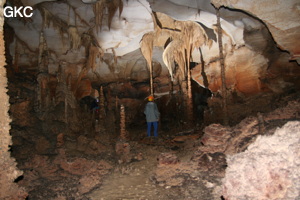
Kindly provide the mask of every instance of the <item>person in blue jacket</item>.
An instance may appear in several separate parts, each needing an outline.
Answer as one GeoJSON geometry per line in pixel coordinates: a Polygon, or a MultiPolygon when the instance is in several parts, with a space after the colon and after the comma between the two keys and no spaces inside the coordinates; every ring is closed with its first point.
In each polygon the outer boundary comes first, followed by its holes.
{"type": "Polygon", "coordinates": [[[147,136],[150,137],[151,135],[151,131],[152,125],[154,128],[154,137],[158,137],[158,123],[160,115],[160,113],[157,107],[156,103],[154,103],[154,98],[153,96],[149,96],[148,98],[148,102],[145,107],[144,112],[145,116],[146,114],[147,128],[147,136]]]}

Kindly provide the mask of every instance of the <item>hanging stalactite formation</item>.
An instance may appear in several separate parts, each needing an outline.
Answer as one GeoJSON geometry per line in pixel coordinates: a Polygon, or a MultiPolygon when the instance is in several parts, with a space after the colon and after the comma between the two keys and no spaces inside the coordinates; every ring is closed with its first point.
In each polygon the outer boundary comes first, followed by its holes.
{"type": "Polygon", "coordinates": [[[97,31],[102,29],[101,28],[103,25],[103,20],[106,9],[107,9],[108,13],[108,19],[107,24],[110,30],[111,26],[112,20],[117,10],[119,9],[119,17],[121,16],[123,9],[123,1],[121,0],[98,0],[94,5],[93,9],[95,17],[95,22],[97,30],[97,31]]]}
{"type": "Polygon", "coordinates": [[[141,51],[147,62],[147,65],[149,70],[150,78],[149,76],[150,86],[150,93],[153,97],[154,92],[153,85],[153,71],[152,60],[153,48],[154,32],[151,32],[144,35],[141,41],[141,51]]]}
{"type": "Polygon", "coordinates": [[[169,19],[166,16],[155,13],[155,17],[156,21],[155,31],[145,34],[142,39],[140,44],[142,53],[146,60],[149,68],[150,74],[150,90],[153,95],[153,77],[152,62],[153,46],[167,45],[164,51],[162,56],[163,60],[169,71],[170,75],[172,81],[177,80],[179,83],[181,89],[186,96],[185,100],[185,104],[187,108],[187,121],[191,122],[193,118],[192,88],[191,87],[191,74],[190,70],[191,54],[194,49],[198,49],[203,45],[211,45],[205,32],[203,28],[198,24],[194,22],[190,21],[177,21],[169,19]],[[163,27],[163,23],[159,20],[166,21],[173,23],[174,29],[166,29],[163,27]],[[175,66],[179,66],[177,71],[175,66]],[[164,42],[158,42],[164,39],[164,42]]]}
{"type": "MultiPolygon", "coordinates": [[[[189,65],[191,56],[191,52],[196,48],[198,48],[203,45],[209,45],[208,37],[205,32],[203,28],[198,24],[194,22],[190,21],[186,22],[178,21],[173,20],[174,29],[165,29],[161,23],[156,23],[160,25],[155,25],[155,31],[145,34],[140,42],[141,50],[149,66],[152,61],[153,47],[156,46],[164,46],[168,40],[170,41],[167,45],[163,53],[163,60],[167,67],[169,71],[172,80],[174,80],[174,76],[176,72],[175,67],[175,62],[179,68],[178,76],[180,77],[180,81],[185,81],[190,78],[190,72],[189,65]]],[[[157,21],[161,19],[170,21],[170,19],[165,19],[167,16],[155,14],[157,21]]]]}

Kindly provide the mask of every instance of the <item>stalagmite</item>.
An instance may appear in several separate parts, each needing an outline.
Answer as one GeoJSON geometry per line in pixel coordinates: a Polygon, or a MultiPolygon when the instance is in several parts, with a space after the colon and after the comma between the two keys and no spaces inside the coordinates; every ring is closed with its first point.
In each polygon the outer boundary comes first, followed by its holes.
{"type": "MultiPolygon", "coordinates": [[[[96,115],[96,119],[95,130],[97,132],[105,133],[106,131],[106,118],[105,103],[105,99],[103,91],[103,87],[101,86],[99,90],[99,103],[98,101],[99,107],[99,112],[97,117],[96,115]]],[[[97,114],[96,112],[95,114],[97,114]]]]}
{"type": "MultiPolygon", "coordinates": [[[[42,57],[44,49],[44,39],[43,32],[40,32],[39,45],[39,50],[38,63],[39,73],[42,73],[43,72],[42,59],[43,59],[42,57]]],[[[38,109],[41,110],[42,108],[42,99],[41,101],[42,97],[41,98],[42,93],[41,90],[42,90],[41,86],[41,82],[39,76],[41,75],[39,74],[37,78],[38,82],[37,89],[37,99],[38,109]]]]}
{"type": "Polygon", "coordinates": [[[126,163],[130,162],[131,158],[130,153],[130,145],[128,141],[129,140],[129,136],[127,131],[126,130],[126,121],[125,108],[123,104],[121,104],[120,109],[120,136],[119,141],[116,142],[116,146],[115,147],[116,153],[119,157],[118,161],[120,165],[122,163],[126,163]]]}
{"type": "Polygon", "coordinates": [[[38,84],[36,89],[37,91],[37,107],[38,111],[42,111],[46,106],[47,108],[47,102],[49,102],[49,100],[47,100],[48,96],[49,96],[47,92],[48,75],[47,70],[48,72],[48,58],[47,45],[44,37],[44,33],[42,32],[40,32],[39,43],[39,47],[38,66],[38,71],[39,73],[37,77],[38,84]]]}
{"type": "Polygon", "coordinates": [[[120,139],[124,141],[127,141],[128,139],[128,134],[126,130],[126,121],[125,108],[123,104],[122,104],[120,108],[120,139]]]}
{"type": "Polygon", "coordinates": [[[227,92],[226,83],[225,68],[223,51],[222,36],[222,28],[220,22],[220,15],[219,8],[216,9],[217,15],[218,37],[219,49],[220,61],[221,71],[222,87],[223,105],[223,110],[224,116],[223,120],[225,125],[229,124],[228,123],[228,116],[227,99],[227,92]]]}
{"type": "Polygon", "coordinates": [[[65,67],[66,67],[65,63],[61,63],[61,64],[58,69],[58,71],[57,78],[58,82],[55,93],[56,104],[58,104],[60,102],[64,102],[64,107],[65,105],[64,112],[64,118],[66,123],[68,123],[68,119],[69,115],[68,114],[69,110],[68,108],[70,105],[71,111],[76,108],[77,104],[77,101],[71,89],[72,87],[71,82],[72,78],[71,74],[66,75],[65,67]]]}
{"type": "Polygon", "coordinates": [[[100,89],[99,102],[99,116],[100,114],[99,118],[102,122],[103,121],[106,115],[105,108],[105,100],[103,91],[103,87],[101,85],[100,89]]]}

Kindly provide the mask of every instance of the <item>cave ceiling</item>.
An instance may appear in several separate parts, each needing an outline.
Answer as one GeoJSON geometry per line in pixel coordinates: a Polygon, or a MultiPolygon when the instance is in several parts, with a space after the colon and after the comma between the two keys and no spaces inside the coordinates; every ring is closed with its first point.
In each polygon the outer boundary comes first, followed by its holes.
{"type": "Polygon", "coordinates": [[[191,71],[192,78],[200,85],[207,87],[214,92],[220,90],[221,80],[220,76],[219,49],[217,38],[217,26],[216,7],[220,7],[223,47],[227,78],[227,87],[245,94],[254,94],[267,90],[278,92],[291,84],[287,78],[279,75],[287,71],[295,77],[299,77],[300,49],[300,0],[256,0],[252,1],[244,0],[190,0],[186,1],[174,0],[115,0],[111,1],[103,0],[65,0],[61,1],[27,0],[8,0],[6,5],[33,6],[33,14],[31,18],[6,18],[6,22],[14,33],[14,37],[9,44],[9,54],[12,58],[12,64],[17,67],[19,71],[36,70],[49,76],[57,76],[62,70],[72,78],[76,84],[80,82],[87,91],[82,93],[78,97],[89,95],[91,86],[97,86],[108,83],[132,80],[141,82],[149,80],[149,71],[146,64],[150,61],[154,66],[154,76],[170,77],[175,81],[182,76],[181,65],[188,61],[198,64],[191,71]],[[187,58],[182,54],[187,48],[192,54],[187,58]],[[203,66],[206,74],[206,81],[201,74],[203,66]],[[176,73],[174,62],[180,67],[176,73]]]}

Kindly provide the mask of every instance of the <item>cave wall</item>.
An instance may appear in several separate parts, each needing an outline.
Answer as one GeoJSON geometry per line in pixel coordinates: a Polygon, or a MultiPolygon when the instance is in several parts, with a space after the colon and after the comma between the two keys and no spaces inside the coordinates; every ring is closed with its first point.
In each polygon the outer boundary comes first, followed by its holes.
{"type": "MultiPolygon", "coordinates": [[[[33,30],[13,20],[11,25],[20,31],[10,45],[10,55],[13,59],[10,66],[9,71],[16,80],[23,80],[15,85],[12,84],[12,99],[20,98],[18,94],[22,94],[22,97],[29,96],[27,100],[17,101],[11,106],[12,117],[14,118],[14,125],[24,128],[31,127],[30,134],[26,135],[20,132],[21,137],[16,137],[14,142],[15,150],[21,158],[25,158],[31,153],[35,151],[41,154],[54,153],[58,136],[70,137],[75,138],[80,142],[80,134],[86,134],[85,130],[77,124],[83,115],[79,106],[79,100],[89,95],[94,97],[95,89],[100,91],[100,86],[104,85],[107,107],[107,121],[113,119],[118,113],[113,108],[122,104],[126,106],[127,111],[127,122],[143,119],[143,114],[137,113],[137,109],[141,110],[145,102],[143,98],[149,93],[148,80],[149,73],[146,62],[138,50],[127,53],[132,48],[123,47],[114,49],[114,44],[105,43],[106,35],[117,36],[118,30],[131,25],[129,18],[116,18],[112,26],[113,31],[105,30],[103,35],[96,33],[106,50],[105,54],[83,29],[78,32],[74,29],[75,21],[62,33],[52,24],[46,28],[49,32],[43,36],[39,29],[33,30]],[[23,146],[27,138],[36,145],[26,149],[29,152],[18,152],[18,146],[23,146]],[[79,33],[83,42],[78,48],[79,33]],[[25,36],[25,32],[31,36],[29,41],[25,36]],[[40,124],[38,129],[32,125],[36,123],[40,124]],[[36,116],[30,116],[31,112],[36,112],[36,116]],[[52,129],[52,125],[60,128],[52,129]],[[26,81],[25,76],[29,77],[26,81]]],[[[226,60],[229,88],[239,92],[236,100],[232,101],[233,104],[241,102],[241,106],[231,110],[239,110],[248,99],[244,95],[255,95],[262,92],[275,92],[280,93],[293,84],[297,86],[299,74],[296,63],[290,63],[288,54],[275,48],[275,43],[266,28],[261,25],[254,26],[252,21],[245,24],[250,26],[245,31],[239,26],[241,22],[231,23],[224,20],[224,43],[226,51],[226,60]],[[268,33],[260,34],[261,30],[268,33]]],[[[15,160],[10,157],[9,149],[12,144],[9,132],[11,121],[7,113],[9,108],[7,92],[7,83],[5,68],[1,67],[1,98],[2,102],[1,131],[4,135],[1,139],[1,165],[5,170],[4,175],[1,194],[4,198],[25,198],[26,192],[18,187],[12,182],[23,173],[16,168],[15,160]]],[[[161,44],[154,50],[155,59],[154,68],[156,95],[161,97],[158,101],[163,114],[170,119],[177,115],[178,111],[185,111],[184,107],[178,110],[178,96],[171,100],[166,97],[171,87],[167,69],[161,58],[163,50],[161,44]]],[[[219,92],[221,85],[219,67],[217,41],[213,41],[212,49],[207,46],[203,48],[205,67],[209,83],[209,89],[215,93],[219,92]]],[[[61,16],[58,9],[61,5],[66,10],[75,8],[80,14],[83,5],[74,3],[70,6],[60,2],[53,6],[48,2],[43,5],[66,21],[65,16],[61,16]]],[[[192,76],[200,85],[204,85],[204,80],[200,75],[202,66],[199,65],[192,70],[192,76]]],[[[210,106],[213,114],[206,123],[216,122],[222,115],[216,111],[221,111],[220,107],[210,106]]],[[[240,119],[253,111],[255,106],[259,102],[254,99],[250,105],[252,111],[243,110],[243,115],[235,118],[240,119]]],[[[255,112],[267,106],[273,98],[269,95],[255,112]]],[[[134,33],[140,37],[132,40],[136,48],[140,47],[137,42],[146,30],[141,33],[134,33]]],[[[2,52],[1,57],[2,66],[5,66],[3,38],[1,44],[2,52]]],[[[151,26],[146,26],[147,31],[152,31],[152,18],[148,15],[144,20],[150,21],[151,26]]],[[[198,19],[197,9],[191,9],[193,19],[198,19]]],[[[195,53],[194,61],[201,62],[199,52],[195,53]]],[[[214,98],[213,105],[221,106],[220,99],[214,98]]],[[[212,31],[215,19],[206,23],[212,31]]],[[[68,147],[75,149],[79,146],[67,142],[68,147]]],[[[190,19],[192,18],[174,18],[170,21],[177,21],[190,19]]],[[[200,16],[214,16],[204,12],[200,16]]],[[[165,42],[166,36],[162,34],[161,40],[165,42]]],[[[129,1],[128,7],[136,2],[129,1]]],[[[38,25],[42,24],[39,14],[38,25]]],[[[124,29],[126,34],[131,29],[124,29]]],[[[82,145],[86,148],[90,143],[82,145]]],[[[159,22],[164,22],[163,16],[159,22]]],[[[181,88],[175,87],[175,92],[181,88]]],[[[86,28],[94,25],[90,23],[86,28]]],[[[89,120],[89,116],[84,120],[89,120]]]]}
{"type": "MultiPolygon", "coordinates": [[[[21,188],[14,182],[18,177],[22,175],[22,171],[18,170],[16,166],[17,164],[14,158],[11,157],[10,148],[12,144],[11,137],[9,133],[11,120],[8,114],[9,104],[9,98],[7,94],[7,85],[6,70],[4,66],[6,65],[5,60],[5,47],[3,37],[3,26],[4,22],[3,11],[1,8],[0,13],[0,97],[1,103],[0,108],[1,112],[0,119],[0,133],[1,137],[0,144],[0,186],[1,184],[0,193],[0,199],[6,200],[10,200],[25,199],[27,195],[26,191],[22,188],[21,188]]],[[[1,7],[4,5],[5,1],[1,0],[0,3],[1,7]]]]}
{"type": "Polygon", "coordinates": [[[231,8],[243,10],[252,15],[260,19],[268,28],[273,37],[276,42],[278,47],[283,50],[288,51],[290,54],[289,60],[296,60],[299,64],[299,56],[300,58],[299,49],[299,34],[300,28],[299,15],[299,11],[300,5],[298,0],[282,1],[277,1],[275,2],[267,0],[263,0],[255,3],[249,1],[241,0],[234,0],[236,1],[228,0],[214,0],[210,1],[217,7],[224,6],[231,8]],[[286,13],[288,9],[288,14],[286,13]]]}

